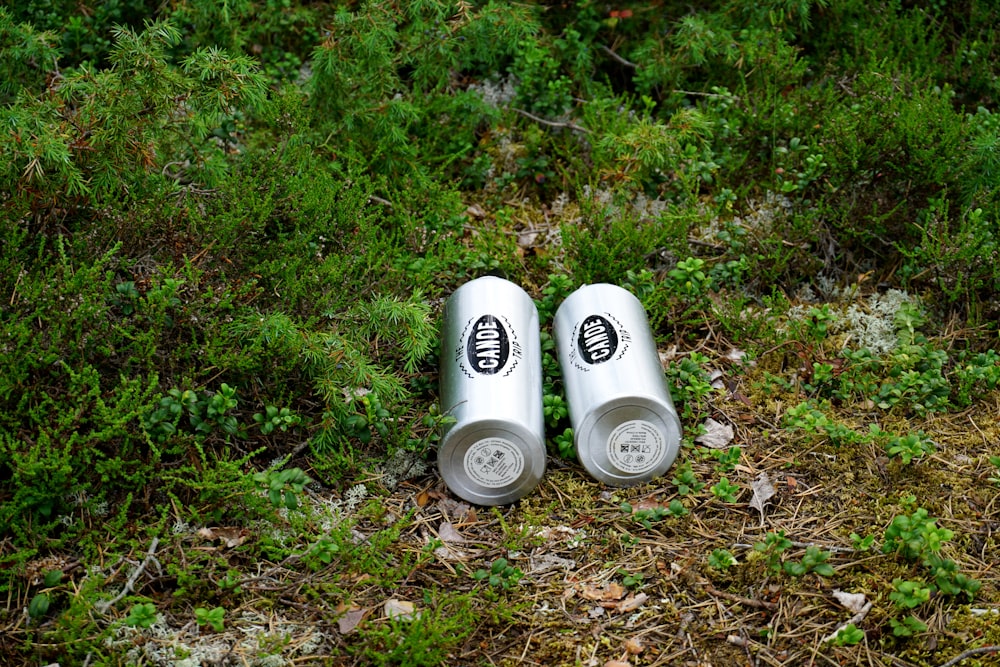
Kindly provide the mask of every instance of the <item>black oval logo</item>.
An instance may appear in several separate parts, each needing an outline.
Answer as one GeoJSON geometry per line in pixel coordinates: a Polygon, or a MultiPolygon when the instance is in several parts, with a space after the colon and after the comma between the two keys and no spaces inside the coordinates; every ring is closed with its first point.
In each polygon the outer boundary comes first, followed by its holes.
{"type": "Polygon", "coordinates": [[[472,369],[481,374],[490,375],[498,373],[507,363],[510,353],[510,345],[508,333],[499,319],[491,315],[484,315],[476,321],[471,330],[466,345],[466,355],[472,369]]]}
{"type": "Polygon", "coordinates": [[[612,358],[618,348],[619,340],[618,334],[613,325],[606,319],[599,315],[591,315],[584,319],[581,325],[577,340],[579,352],[583,360],[589,364],[600,364],[612,358]]]}

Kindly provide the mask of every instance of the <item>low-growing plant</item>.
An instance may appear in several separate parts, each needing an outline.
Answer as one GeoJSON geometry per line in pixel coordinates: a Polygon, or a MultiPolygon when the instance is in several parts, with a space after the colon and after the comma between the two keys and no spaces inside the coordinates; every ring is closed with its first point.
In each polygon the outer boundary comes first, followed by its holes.
{"type": "Polygon", "coordinates": [[[677,488],[677,493],[682,496],[697,493],[705,487],[705,483],[699,481],[693,471],[689,461],[685,461],[682,465],[677,466],[676,471],[671,481],[677,488]]]}
{"type": "Polygon", "coordinates": [[[202,432],[209,432],[217,428],[229,435],[236,435],[238,428],[237,419],[228,412],[237,407],[236,390],[223,382],[218,391],[204,398],[194,405],[196,409],[192,416],[192,421],[197,431],[202,432]]]}
{"type": "Polygon", "coordinates": [[[316,564],[317,568],[322,566],[329,565],[336,559],[341,552],[341,545],[336,541],[328,537],[323,537],[318,540],[308,552],[308,556],[316,564]]]}
{"type": "Polygon", "coordinates": [[[674,517],[681,517],[689,514],[689,510],[686,508],[681,500],[675,498],[670,501],[667,506],[667,510],[670,515],[674,517]]]}
{"type": "Polygon", "coordinates": [[[713,495],[725,503],[735,503],[737,500],[737,495],[740,491],[740,486],[729,481],[727,477],[723,476],[720,481],[710,488],[713,495]]]}
{"type": "Polygon", "coordinates": [[[535,304],[539,314],[540,323],[543,327],[550,323],[557,309],[565,299],[574,289],[575,285],[571,278],[565,274],[558,273],[548,275],[548,282],[541,290],[542,297],[536,300],[535,304]]]}
{"type": "Polygon", "coordinates": [[[801,429],[807,432],[826,437],[835,446],[842,446],[864,441],[864,436],[845,425],[829,417],[822,411],[815,408],[811,402],[804,402],[787,410],[784,419],[785,425],[792,429],[801,429]]]}
{"type": "Polygon", "coordinates": [[[734,446],[727,449],[712,450],[717,462],[716,467],[717,472],[727,472],[731,471],[738,465],[742,455],[742,450],[738,447],[734,446]]]}
{"type": "Polygon", "coordinates": [[[231,569],[226,572],[225,576],[216,582],[217,586],[223,591],[238,594],[242,592],[242,577],[239,571],[234,569],[231,569]]]}
{"type": "Polygon", "coordinates": [[[811,336],[815,341],[820,342],[827,337],[831,324],[837,320],[836,314],[832,313],[827,303],[817,307],[811,307],[808,312],[806,318],[807,329],[811,336]]]}
{"type": "Polygon", "coordinates": [[[574,433],[572,427],[566,427],[563,431],[552,438],[560,457],[568,460],[572,460],[576,457],[576,453],[574,441],[574,433]]]}
{"type": "Polygon", "coordinates": [[[543,412],[546,422],[550,428],[554,428],[563,420],[567,418],[569,414],[568,407],[565,400],[561,395],[555,394],[545,394],[543,397],[543,412]]]}
{"type": "Polygon", "coordinates": [[[156,622],[157,618],[157,610],[155,605],[151,603],[136,603],[131,609],[129,614],[124,621],[126,625],[133,627],[148,628],[156,622]]]}
{"type": "Polygon", "coordinates": [[[498,587],[504,590],[508,590],[517,585],[524,574],[519,568],[509,564],[506,558],[501,557],[495,560],[488,570],[480,568],[473,574],[473,578],[479,581],[485,581],[492,587],[498,587]]]}
{"type": "Polygon", "coordinates": [[[300,468],[295,467],[282,470],[269,470],[258,472],[253,475],[253,481],[265,490],[268,498],[273,506],[278,507],[283,506],[291,510],[298,508],[298,494],[302,493],[305,487],[311,480],[300,468]]]}
{"type": "Polygon", "coordinates": [[[955,400],[956,404],[963,407],[971,404],[977,391],[990,391],[1000,385],[1000,354],[991,349],[984,353],[972,354],[965,352],[959,354],[956,360],[956,364],[953,372],[957,380],[956,395],[955,400]]]}
{"type": "Polygon", "coordinates": [[[783,563],[782,568],[786,574],[796,577],[811,573],[826,577],[833,576],[834,572],[833,567],[826,562],[833,554],[828,551],[824,551],[815,546],[808,546],[800,561],[794,561],[790,560],[783,563]]]}
{"type": "MultiPolygon", "coordinates": [[[[883,553],[897,553],[903,556],[907,561],[919,563],[929,572],[935,582],[926,587],[931,591],[936,590],[947,595],[957,595],[963,592],[970,601],[982,586],[979,581],[960,572],[956,563],[940,554],[943,544],[953,538],[954,534],[950,529],[938,527],[935,519],[931,518],[925,508],[918,508],[910,515],[900,515],[895,517],[885,532],[885,542],[883,546],[883,553]]],[[[911,582],[900,580],[902,588],[897,587],[897,596],[911,595],[910,599],[914,599],[918,592],[916,585],[911,582]]],[[[912,504],[915,500],[912,496],[904,499],[907,504],[912,504]]]]}
{"type": "Polygon", "coordinates": [[[666,371],[666,375],[670,383],[673,400],[680,405],[681,416],[685,419],[692,419],[705,410],[704,401],[713,391],[707,371],[701,366],[709,361],[708,357],[696,352],[692,352],[681,360],[670,365],[666,371]]]}
{"type": "Polygon", "coordinates": [[[865,632],[859,628],[853,623],[849,623],[838,630],[836,634],[830,642],[836,646],[853,646],[862,642],[865,637],[865,632]]]}
{"type": "Polygon", "coordinates": [[[301,418],[286,407],[280,409],[275,406],[267,406],[264,413],[255,413],[253,416],[254,421],[259,425],[262,433],[266,435],[271,433],[277,428],[284,432],[293,427],[301,423],[301,418]]]}
{"type": "Polygon", "coordinates": [[[158,442],[164,442],[178,431],[182,419],[186,416],[187,425],[194,434],[204,436],[218,430],[228,436],[236,435],[240,427],[236,419],[230,412],[237,407],[236,390],[223,382],[217,392],[198,392],[190,390],[170,389],[159,401],[157,407],[144,418],[144,427],[152,439],[158,442]]]}
{"type": "Polygon", "coordinates": [[[631,504],[626,502],[621,504],[620,509],[637,523],[648,529],[652,528],[654,522],[660,521],[668,517],[679,517],[687,515],[689,511],[679,499],[673,499],[667,506],[657,505],[650,508],[634,508],[631,504]]]}
{"type": "Polygon", "coordinates": [[[768,569],[776,573],[781,571],[782,567],[783,553],[788,549],[792,547],[792,541],[786,538],[783,529],[775,533],[771,532],[766,534],[764,540],[760,542],[756,542],[753,546],[753,550],[764,555],[768,569]]]}
{"type": "Polygon", "coordinates": [[[964,593],[968,600],[972,601],[982,585],[979,581],[960,572],[956,563],[950,559],[942,558],[936,554],[924,560],[924,564],[934,578],[934,584],[939,592],[946,595],[957,595],[964,593]]]}
{"type": "Polygon", "coordinates": [[[890,457],[899,457],[904,465],[908,465],[913,459],[919,459],[926,455],[934,453],[936,450],[934,443],[926,438],[925,434],[921,432],[904,436],[892,436],[885,445],[886,451],[890,457]]]}
{"type": "Polygon", "coordinates": [[[644,581],[644,575],[640,572],[631,573],[624,569],[619,568],[617,572],[622,578],[622,585],[627,589],[635,589],[640,587],[644,581]]]}
{"type": "Polygon", "coordinates": [[[731,567],[738,564],[736,557],[732,553],[725,549],[714,549],[709,556],[708,561],[709,566],[717,570],[726,571],[731,567]]]}
{"type": "Polygon", "coordinates": [[[670,515],[665,507],[659,506],[651,508],[646,508],[636,509],[631,504],[626,502],[621,504],[620,508],[625,514],[632,517],[634,521],[650,530],[654,521],[659,521],[670,515]]]}
{"type": "Polygon", "coordinates": [[[197,607],[194,609],[195,619],[199,627],[209,626],[217,633],[224,631],[224,622],[226,611],[223,607],[216,607],[210,610],[202,607],[197,607]]]}
{"type": "Polygon", "coordinates": [[[680,293],[689,297],[696,297],[700,295],[710,287],[710,281],[705,272],[705,261],[699,258],[689,257],[686,259],[678,262],[676,267],[670,270],[668,274],[673,288],[680,293]]]}
{"type": "Polygon", "coordinates": [[[909,615],[901,620],[894,618],[890,618],[890,626],[893,631],[893,635],[897,637],[910,637],[927,631],[927,625],[915,616],[909,615]]]}
{"type": "Polygon", "coordinates": [[[369,443],[375,435],[385,438],[390,434],[390,428],[389,421],[392,416],[391,412],[383,406],[378,396],[370,394],[365,394],[348,402],[352,405],[357,406],[357,411],[343,415],[341,422],[342,433],[350,438],[354,438],[363,443],[369,443]]]}
{"type": "Polygon", "coordinates": [[[993,465],[996,470],[993,474],[993,476],[989,477],[989,481],[995,484],[1000,485],[1000,456],[989,456],[989,462],[993,465]]]}
{"type": "Polygon", "coordinates": [[[34,596],[29,603],[28,608],[28,616],[32,619],[38,619],[44,616],[48,613],[51,602],[50,594],[42,591],[34,596]]]}
{"type": "Polygon", "coordinates": [[[951,539],[955,535],[950,529],[937,527],[937,520],[930,517],[926,509],[918,508],[910,515],[899,515],[893,518],[884,535],[883,553],[900,553],[907,561],[920,561],[937,554],[940,550],[943,543],[951,539]]]}
{"type": "Polygon", "coordinates": [[[872,548],[875,539],[875,535],[868,535],[864,537],[856,533],[852,532],[849,537],[851,538],[852,546],[856,551],[867,552],[872,548]]]}

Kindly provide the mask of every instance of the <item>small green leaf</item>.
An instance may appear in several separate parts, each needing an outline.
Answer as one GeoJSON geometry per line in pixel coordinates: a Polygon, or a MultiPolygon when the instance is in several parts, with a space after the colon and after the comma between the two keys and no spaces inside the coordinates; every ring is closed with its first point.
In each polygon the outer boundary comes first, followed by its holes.
{"type": "Polygon", "coordinates": [[[48,611],[50,604],[50,599],[47,593],[39,593],[32,599],[29,605],[28,610],[29,617],[34,618],[38,618],[45,615],[48,611]]]}
{"type": "Polygon", "coordinates": [[[64,573],[60,570],[53,570],[48,572],[47,572],[44,578],[44,586],[47,588],[51,588],[57,586],[61,581],[64,573]]]}

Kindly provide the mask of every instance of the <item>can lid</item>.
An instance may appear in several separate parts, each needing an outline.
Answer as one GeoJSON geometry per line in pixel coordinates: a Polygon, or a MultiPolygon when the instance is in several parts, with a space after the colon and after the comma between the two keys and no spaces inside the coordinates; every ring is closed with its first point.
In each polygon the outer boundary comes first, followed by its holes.
{"type": "Polygon", "coordinates": [[[609,400],[590,412],[581,423],[574,436],[579,461],[594,478],[613,486],[627,486],[642,483],[662,475],[673,463],[679,450],[680,440],[680,426],[674,413],[656,399],[638,396],[629,396],[609,400]]]}
{"type": "Polygon", "coordinates": [[[492,506],[514,502],[535,488],[544,474],[546,461],[544,442],[519,423],[501,420],[482,420],[456,426],[446,434],[438,451],[438,469],[449,489],[464,500],[477,504],[492,506]]]}

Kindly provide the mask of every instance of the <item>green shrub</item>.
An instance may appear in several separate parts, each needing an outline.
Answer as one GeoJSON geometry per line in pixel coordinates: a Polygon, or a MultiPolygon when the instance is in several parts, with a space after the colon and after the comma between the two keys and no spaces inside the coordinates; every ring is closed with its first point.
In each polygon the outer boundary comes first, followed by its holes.
{"type": "MultiPolygon", "coordinates": [[[[0,171],[0,187],[14,195],[7,206],[27,206],[37,211],[67,210],[85,218],[93,207],[98,209],[127,195],[137,199],[184,179],[211,186],[217,183],[226,169],[225,149],[209,139],[224,117],[244,108],[255,109],[263,103],[266,84],[251,60],[213,48],[200,48],[175,65],[168,58],[168,50],[180,41],[180,31],[168,22],[155,22],[138,33],[126,27],[117,27],[107,69],[96,70],[88,66],[64,74],[59,86],[48,93],[23,90],[13,105],[0,107],[0,125],[17,129],[0,134],[0,148],[8,157],[0,171]]],[[[42,216],[43,225],[51,221],[42,216]]]]}

